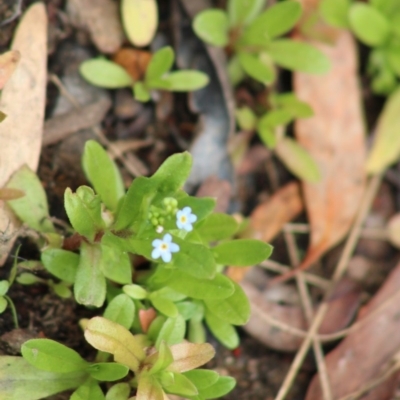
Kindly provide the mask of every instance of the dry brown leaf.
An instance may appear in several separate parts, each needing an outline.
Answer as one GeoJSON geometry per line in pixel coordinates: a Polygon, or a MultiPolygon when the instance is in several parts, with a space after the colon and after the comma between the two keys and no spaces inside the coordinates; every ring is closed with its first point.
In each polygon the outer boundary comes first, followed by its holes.
{"type": "Polygon", "coordinates": [[[330,72],[322,77],[298,73],[294,73],[294,85],[297,96],[313,108],[315,114],[312,118],[296,120],[295,133],[299,142],[312,156],[318,164],[322,177],[319,183],[314,184],[303,182],[303,189],[311,230],[310,245],[306,256],[298,269],[305,269],[318,259],[323,253],[343,239],[350,228],[360,203],[365,184],[364,164],[365,160],[365,132],[361,104],[361,95],[357,75],[357,52],[354,41],[349,33],[342,31],[333,47],[319,43],[312,43],[327,55],[331,61],[332,67],[330,72]]]}
{"type": "MultiPolygon", "coordinates": [[[[400,278],[400,264],[398,264],[394,271],[390,274],[382,287],[374,297],[360,313],[357,322],[365,318],[369,318],[360,327],[352,332],[331,352],[326,356],[325,360],[334,399],[338,399],[344,396],[357,391],[382,374],[400,347],[400,321],[399,316],[400,278]],[[368,316],[384,304],[384,307],[370,317],[368,316]]],[[[322,395],[318,377],[316,376],[312,381],[307,394],[306,400],[322,400],[322,395]]],[[[372,391],[367,399],[372,400],[378,399],[382,400],[387,398],[381,394],[377,394],[372,391]]]]}
{"type": "Polygon", "coordinates": [[[69,0],[67,6],[67,10],[74,25],[81,26],[88,30],[92,40],[96,47],[103,53],[115,53],[121,46],[124,39],[124,35],[119,15],[119,11],[118,4],[112,0],[69,0]]]}
{"type": "Polygon", "coordinates": [[[152,57],[151,53],[147,51],[130,48],[123,48],[118,51],[113,57],[113,61],[123,67],[135,81],[143,80],[147,67],[152,57]]]}
{"type": "MultiPolygon", "coordinates": [[[[44,3],[36,3],[27,9],[18,26],[11,48],[20,52],[21,59],[14,73],[9,80],[2,93],[0,104],[0,109],[7,114],[7,118],[0,125],[0,187],[4,186],[11,175],[23,165],[27,164],[32,170],[36,170],[40,154],[44,116],[45,106],[47,47],[47,17],[44,3]]],[[[0,234],[5,237],[0,237],[0,265],[2,265],[13,243],[12,239],[19,224],[8,210],[4,202],[0,200],[0,234]]]]}
{"type": "Polygon", "coordinates": [[[303,202],[300,191],[300,185],[296,182],[291,182],[277,191],[271,198],[257,206],[252,213],[250,217],[252,234],[254,238],[268,242],[272,240],[282,229],[285,224],[291,221],[303,211],[303,202]]]}
{"type": "Polygon", "coordinates": [[[4,89],[4,86],[14,71],[20,59],[20,52],[16,50],[10,50],[0,56],[0,90],[4,89]]]}

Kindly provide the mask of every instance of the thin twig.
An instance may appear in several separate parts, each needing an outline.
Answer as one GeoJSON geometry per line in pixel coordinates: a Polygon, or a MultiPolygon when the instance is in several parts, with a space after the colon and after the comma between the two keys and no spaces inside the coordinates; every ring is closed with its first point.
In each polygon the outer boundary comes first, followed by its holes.
{"type": "MultiPolygon", "coordinates": [[[[320,288],[320,289],[327,290],[329,287],[330,283],[328,280],[308,272],[302,272],[303,277],[308,283],[320,288]]],[[[285,273],[291,270],[291,268],[269,259],[262,262],[259,266],[274,272],[281,273],[285,273]]]]}
{"type": "MultiPolygon", "coordinates": [[[[91,129],[97,137],[102,144],[107,147],[109,151],[114,157],[119,159],[124,165],[127,170],[135,177],[144,175],[147,173],[147,169],[141,161],[135,156],[131,152],[131,159],[128,160],[121,150],[106,138],[102,131],[97,127],[92,127],[91,129]]],[[[78,110],[81,106],[79,103],[69,92],[58,76],[54,74],[50,74],[49,77],[50,81],[56,85],[62,95],[78,110]]]]}
{"type": "MultiPolygon", "coordinates": [[[[324,400],[333,400],[332,392],[328,376],[322,348],[316,334],[312,339],[313,343],[313,348],[317,363],[317,367],[324,400]]],[[[296,277],[297,284],[302,304],[308,325],[311,326],[313,318],[313,307],[309,292],[302,273],[299,273],[296,277]]],[[[287,246],[290,260],[293,268],[297,267],[300,262],[298,255],[298,250],[293,233],[285,231],[284,234],[285,241],[287,246]]]]}
{"type": "Polygon", "coordinates": [[[297,353],[281,387],[275,399],[276,400],[284,400],[286,397],[299,370],[308,351],[313,339],[317,332],[325,316],[328,309],[328,305],[327,301],[333,292],[335,286],[345,272],[350,258],[353,252],[360,235],[362,224],[371,206],[373,200],[376,195],[380,183],[382,178],[381,174],[372,177],[369,181],[356,218],[346,242],[338,264],[334,273],[330,288],[325,295],[325,299],[321,304],[316,314],[306,337],[297,353]]]}

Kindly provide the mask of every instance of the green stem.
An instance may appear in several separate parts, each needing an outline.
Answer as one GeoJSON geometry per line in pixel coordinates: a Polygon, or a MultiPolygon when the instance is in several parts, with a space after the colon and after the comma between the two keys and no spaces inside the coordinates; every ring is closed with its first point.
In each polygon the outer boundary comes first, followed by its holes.
{"type": "Polygon", "coordinates": [[[10,297],[7,295],[2,296],[8,301],[11,311],[14,323],[14,325],[16,329],[19,329],[18,319],[16,309],[14,304],[10,297]]]}

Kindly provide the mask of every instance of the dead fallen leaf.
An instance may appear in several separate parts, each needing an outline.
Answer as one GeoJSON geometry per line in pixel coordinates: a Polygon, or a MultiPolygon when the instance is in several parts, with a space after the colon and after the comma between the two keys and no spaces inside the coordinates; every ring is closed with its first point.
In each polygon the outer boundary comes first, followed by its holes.
{"type": "Polygon", "coordinates": [[[45,122],[43,136],[43,146],[51,145],[80,130],[83,129],[89,128],[100,123],[111,106],[111,102],[109,98],[105,97],[100,99],[96,102],[88,105],[83,106],[78,110],[75,109],[67,113],[55,116],[45,122]]]}
{"type": "Polygon", "coordinates": [[[291,182],[280,189],[269,199],[256,207],[253,211],[250,217],[250,228],[252,232],[252,237],[267,242],[271,241],[282,229],[285,224],[291,221],[301,213],[304,207],[302,197],[300,191],[300,185],[296,182],[291,182]]]}
{"type": "Polygon", "coordinates": [[[0,188],[0,200],[2,200],[6,201],[18,199],[24,196],[25,194],[24,192],[18,189],[8,188],[0,188]]]}
{"type": "Polygon", "coordinates": [[[67,10],[74,25],[87,29],[96,47],[103,53],[109,54],[117,51],[122,45],[124,38],[124,34],[120,20],[118,4],[112,0],[68,0],[67,10]]]}
{"type": "MultiPolygon", "coordinates": [[[[0,103],[0,109],[6,113],[7,117],[0,125],[0,187],[4,186],[11,175],[23,165],[27,164],[32,170],[36,170],[40,154],[45,106],[47,47],[47,17],[44,3],[35,3],[27,9],[18,26],[11,48],[20,52],[21,59],[14,73],[10,78],[3,90],[0,103]]],[[[8,238],[14,237],[18,226],[17,222],[3,201],[0,201],[0,233],[6,232],[6,238],[0,241],[0,265],[2,265],[14,241],[8,238]]]]}
{"type": "Polygon", "coordinates": [[[118,51],[113,57],[113,61],[118,64],[122,66],[129,74],[134,80],[134,81],[143,80],[147,67],[152,57],[151,53],[147,51],[130,48],[123,48],[118,51]]]}
{"type": "Polygon", "coordinates": [[[344,238],[350,228],[360,203],[365,184],[364,162],[365,158],[365,135],[361,105],[361,97],[357,74],[357,51],[354,40],[348,32],[342,31],[333,47],[317,43],[312,43],[330,58],[332,66],[331,70],[327,75],[320,77],[298,73],[294,73],[294,85],[297,96],[311,106],[315,114],[312,118],[296,120],[295,133],[299,142],[311,155],[318,164],[322,178],[321,182],[313,184],[304,182],[303,189],[311,230],[310,247],[298,270],[307,268],[325,252],[344,238]]]}
{"type": "Polygon", "coordinates": [[[11,50],[0,55],[0,90],[4,89],[4,86],[14,71],[20,59],[20,52],[16,50],[11,50]]]}
{"type": "MultiPolygon", "coordinates": [[[[352,332],[332,351],[325,358],[326,365],[334,399],[338,399],[351,393],[355,392],[379,376],[398,350],[400,345],[400,337],[398,333],[400,329],[399,309],[400,281],[400,263],[388,277],[384,284],[375,296],[359,314],[357,322],[367,317],[379,307],[387,305],[377,312],[352,332]]],[[[322,395],[318,377],[314,376],[307,393],[306,400],[322,400],[322,395]]],[[[382,400],[388,397],[376,394],[372,391],[367,398],[371,400],[377,399],[382,400]]]]}
{"type": "Polygon", "coordinates": [[[212,197],[216,199],[216,205],[214,209],[214,212],[226,213],[228,209],[232,193],[232,187],[230,183],[226,180],[222,180],[214,176],[211,176],[205,180],[199,188],[196,194],[197,197],[212,197]]]}

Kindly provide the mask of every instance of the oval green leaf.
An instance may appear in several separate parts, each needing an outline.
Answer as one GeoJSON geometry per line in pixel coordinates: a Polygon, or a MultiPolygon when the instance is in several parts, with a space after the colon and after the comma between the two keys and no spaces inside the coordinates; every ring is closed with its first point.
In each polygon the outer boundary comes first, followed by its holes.
{"type": "Polygon", "coordinates": [[[318,166],[314,160],[304,148],[291,138],[285,138],[279,141],[275,149],[277,155],[289,170],[295,175],[301,179],[312,183],[316,183],[322,178],[318,166]]]}
{"type": "Polygon", "coordinates": [[[189,70],[182,70],[178,71],[172,72],[161,79],[166,82],[170,85],[168,90],[178,92],[182,92],[193,91],[198,90],[206,86],[209,82],[209,77],[204,73],[199,71],[189,70]]]}
{"type": "Polygon", "coordinates": [[[224,11],[216,9],[208,9],[197,14],[193,22],[193,29],[199,38],[200,38],[207,43],[215,46],[222,47],[227,45],[229,39],[228,34],[229,24],[227,15],[224,11]]]}
{"type": "Polygon", "coordinates": [[[224,321],[217,317],[213,313],[207,312],[205,316],[205,319],[208,326],[213,335],[226,347],[229,349],[234,349],[238,347],[239,343],[239,337],[235,328],[230,324],[224,321]]]}
{"type": "Polygon", "coordinates": [[[275,73],[273,69],[259,60],[256,56],[246,53],[239,53],[239,61],[243,69],[249,76],[258,81],[262,83],[267,85],[271,83],[275,80],[275,73]]]}
{"type": "Polygon", "coordinates": [[[169,45],[160,49],[153,54],[149,64],[146,70],[145,79],[146,83],[150,80],[160,78],[171,69],[174,61],[174,51],[169,45]]]}
{"type": "Polygon", "coordinates": [[[128,374],[129,370],[127,366],[117,363],[98,363],[94,364],[91,364],[88,371],[93,378],[100,381],[113,381],[118,380],[124,378],[128,374]]]}
{"type": "Polygon", "coordinates": [[[134,82],[131,77],[123,67],[113,62],[103,58],[97,58],[85,61],[80,66],[80,72],[84,79],[93,85],[105,88],[114,89],[132,86],[134,82]]]}
{"type": "Polygon", "coordinates": [[[390,31],[390,25],[386,17],[375,8],[367,4],[358,2],[351,5],[349,13],[349,19],[350,25],[356,36],[364,43],[371,46],[383,45],[388,38],[390,31]]]}
{"type": "Polygon", "coordinates": [[[41,256],[41,260],[45,268],[52,274],[58,278],[62,280],[70,283],[74,283],[79,263],[79,255],[72,252],[61,249],[49,249],[42,252],[41,256]]]}
{"type": "Polygon", "coordinates": [[[279,39],[281,40],[276,40],[271,43],[268,50],[270,55],[277,65],[290,70],[303,72],[313,74],[324,74],[328,72],[330,68],[330,61],[323,53],[314,47],[307,43],[286,39],[279,39]]]}
{"type": "Polygon", "coordinates": [[[128,330],[132,326],[135,316],[135,305],[131,298],[125,294],[119,294],[111,300],[106,309],[104,313],[104,317],[123,326],[128,330]]]}

